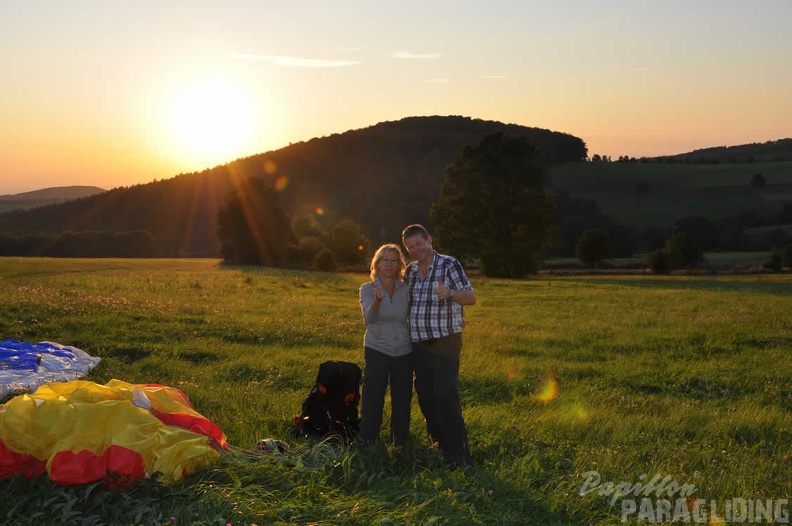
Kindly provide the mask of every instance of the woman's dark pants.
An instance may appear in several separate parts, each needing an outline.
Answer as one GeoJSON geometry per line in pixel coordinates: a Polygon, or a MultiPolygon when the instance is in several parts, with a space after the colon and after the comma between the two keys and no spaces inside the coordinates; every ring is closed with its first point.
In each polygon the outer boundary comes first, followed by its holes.
{"type": "Polygon", "coordinates": [[[389,383],[391,394],[391,438],[396,446],[402,446],[409,438],[410,415],[413,375],[413,362],[412,353],[395,358],[365,346],[365,365],[362,388],[361,411],[361,423],[359,440],[362,445],[372,445],[378,441],[382,424],[385,395],[389,383]]]}

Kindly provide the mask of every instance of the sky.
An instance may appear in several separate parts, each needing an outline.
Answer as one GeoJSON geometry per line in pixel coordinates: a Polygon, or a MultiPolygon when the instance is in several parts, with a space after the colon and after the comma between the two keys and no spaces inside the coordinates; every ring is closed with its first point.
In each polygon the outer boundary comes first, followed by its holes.
{"type": "Polygon", "coordinates": [[[290,0],[156,1],[73,0],[0,0],[0,196],[55,186],[90,185],[107,189],[166,179],[307,140],[417,115],[459,115],[568,133],[584,139],[590,155],[654,156],[792,137],[792,0],[489,0],[485,3],[465,0],[290,0]]]}

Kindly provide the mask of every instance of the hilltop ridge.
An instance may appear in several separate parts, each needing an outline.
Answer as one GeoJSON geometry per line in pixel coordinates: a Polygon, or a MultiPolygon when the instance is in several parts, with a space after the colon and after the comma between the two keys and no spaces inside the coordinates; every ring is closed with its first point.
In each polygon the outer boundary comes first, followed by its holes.
{"type": "Polygon", "coordinates": [[[42,189],[12,194],[0,195],[0,213],[15,210],[23,210],[90,196],[105,192],[107,190],[94,186],[83,186],[75,185],[71,186],[48,187],[42,189]]]}
{"type": "Polygon", "coordinates": [[[651,162],[683,162],[697,164],[744,163],[792,162],[792,138],[783,138],[785,139],[772,140],[760,143],[753,143],[730,146],[721,146],[698,149],[684,153],[655,157],[645,159],[651,162]]]}
{"type": "Polygon", "coordinates": [[[40,208],[36,212],[17,210],[0,215],[0,232],[51,232],[98,230],[126,231],[143,230],[150,232],[160,244],[164,256],[214,256],[219,254],[215,232],[216,211],[239,178],[256,175],[264,177],[279,190],[282,205],[289,215],[316,214],[329,226],[346,217],[356,222],[374,243],[397,239],[403,225],[413,222],[427,222],[429,205],[436,199],[447,167],[466,145],[478,142],[482,135],[497,132],[528,136],[542,152],[548,164],[585,160],[587,152],[584,140],[569,134],[542,129],[458,116],[433,116],[429,117],[410,117],[293,144],[280,149],[240,159],[200,172],[179,175],[169,179],[109,191],[82,199],[40,208]]]}

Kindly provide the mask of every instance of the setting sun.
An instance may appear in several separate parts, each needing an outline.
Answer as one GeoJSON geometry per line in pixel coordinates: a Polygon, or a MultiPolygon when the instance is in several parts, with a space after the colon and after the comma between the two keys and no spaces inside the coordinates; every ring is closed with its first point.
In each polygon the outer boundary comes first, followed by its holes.
{"type": "Polygon", "coordinates": [[[243,153],[250,140],[253,128],[254,117],[250,100],[238,89],[219,81],[204,81],[187,85],[175,98],[169,111],[169,133],[178,150],[179,155],[184,155],[195,161],[211,163],[222,163],[231,161],[243,153]]]}

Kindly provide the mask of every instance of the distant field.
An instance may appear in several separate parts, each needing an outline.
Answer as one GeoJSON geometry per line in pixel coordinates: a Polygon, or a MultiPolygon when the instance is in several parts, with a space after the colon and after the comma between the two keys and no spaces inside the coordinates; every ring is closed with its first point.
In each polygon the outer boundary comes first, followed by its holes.
{"type": "Polygon", "coordinates": [[[566,191],[576,197],[596,200],[603,212],[624,224],[639,225],[666,225],[675,219],[688,215],[701,215],[716,219],[738,214],[748,210],[772,210],[780,208],[780,203],[792,200],[792,163],[722,164],[715,165],[640,163],[589,163],[562,164],[548,170],[548,174],[556,191],[566,191]],[[749,185],[754,174],[762,174],[768,185],[763,189],[754,189],[749,185]],[[639,189],[639,183],[646,186],[639,189]]]}
{"type": "MultiPolygon", "coordinates": [[[[606,494],[607,484],[636,483],[658,477],[694,487],[693,498],[719,517],[735,498],[779,502],[792,496],[792,354],[792,274],[715,277],[621,276],[544,277],[525,280],[473,279],[480,301],[466,310],[467,325],[460,376],[462,400],[476,466],[467,472],[447,470],[428,443],[417,402],[412,409],[412,442],[403,449],[344,449],[299,460],[264,456],[230,456],[217,467],[189,478],[183,486],[165,487],[151,480],[119,493],[98,485],[61,488],[45,480],[0,479],[0,515],[6,524],[413,524],[620,525],[623,502],[606,494]],[[594,472],[604,486],[592,489],[584,483],[594,472]]],[[[71,344],[103,359],[88,378],[103,383],[114,377],[133,383],[160,383],[183,389],[201,413],[223,428],[231,444],[244,450],[263,437],[283,439],[296,451],[307,451],[290,436],[291,423],[323,360],[336,359],[362,363],[363,326],[356,294],[365,274],[331,274],[220,266],[219,260],[93,260],[0,258],[0,337],[71,344]]],[[[651,494],[652,507],[662,499],[651,494]]]]}
{"type": "MultiPolygon", "coordinates": [[[[763,263],[767,262],[770,256],[769,252],[708,252],[703,254],[703,259],[700,266],[706,268],[714,268],[722,270],[726,270],[738,268],[743,269],[759,269],[763,263]]],[[[646,254],[637,254],[629,258],[615,258],[607,259],[604,261],[615,268],[639,268],[646,265],[646,254]]],[[[545,263],[545,267],[549,269],[554,267],[562,269],[566,266],[573,268],[577,266],[583,268],[579,259],[570,257],[548,259],[545,263]]],[[[649,270],[647,266],[644,270],[647,274],[649,270]]]]}

